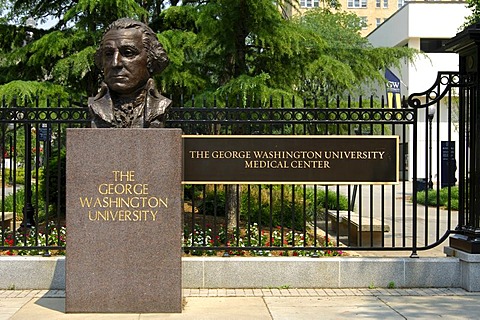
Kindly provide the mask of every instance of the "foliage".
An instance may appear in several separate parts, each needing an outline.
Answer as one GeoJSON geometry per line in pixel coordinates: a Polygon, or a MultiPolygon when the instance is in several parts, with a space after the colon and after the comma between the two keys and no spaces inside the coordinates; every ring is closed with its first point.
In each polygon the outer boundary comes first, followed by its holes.
{"type": "Polygon", "coordinates": [[[53,151],[48,159],[48,173],[46,169],[42,173],[39,184],[39,189],[41,197],[43,197],[43,201],[48,205],[53,212],[59,212],[63,215],[65,215],[66,209],[66,169],[66,152],[65,148],[61,148],[60,152],[53,151]],[[47,192],[47,185],[48,187],[48,195],[47,192]]]}
{"type": "Polygon", "coordinates": [[[2,180],[4,180],[6,185],[13,183],[13,180],[15,178],[15,183],[18,185],[23,185],[25,182],[24,170],[19,169],[13,170],[12,168],[12,170],[9,168],[5,168],[5,173],[3,177],[2,175],[2,180]],[[16,178],[15,176],[14,178],[13,176],[13,172],[15,171],[16,178]],[[11,179],[12,181],[10,181],[10,175],[12,175],[11,179]]]}
{"type": "MultiPolygon", "coordinates": [[[[449,188],[441,188],[438,194],[438,200],[437,197],[437,190],[430,189],[427,191],[423,191],[417,192],[417,203],[422,204],[426,204],[430,206],[439,206],[444,207],[448,209],[449,205],[448,201],[448,197],[449,188]]],[[[451,198],[450,205],[450,209],[455,210],[459,210],[459,190],[458,186],[450,187],[451,198]]]]}
{"type": "MultiPolygon", "coordinates": [[[[287,228],[291,228],[297,230],[303,230],[305,221],[312,221],[316,211],[318,216],[322,215],[325,208],[331,209],[348,210],[348,200],[345,196],[337,194],[332,191],[317,190],[312,187],[296,186],[291,188],[280,185],[274,186],[260,186],[249,189],[243,188],[240,195],[240,217],[243,222],[248,223],[257,223],[264,227],[280,225],[287,228]]],[[[209,190],[205,193],[205,199],[199,200],[198,211],[208,215],[225,216],[226,202],[224,190],[209,190]]]]}
{"type": "MultiPolygon", "coordinates": [[[[313,236],[309,233],[305,234],[277,227],[270,233],[261,229],[254,223],[243,229],[238,228],[228,235],[223,227],[216,234],[209,225],[204,230],[200,225],[195,225],[192,232],[186,228],[184,231],[184,247],[187,247],[186,253],[191,255],[198,256],[204,255],[211,256],[223,253],[221,252],[208,249],[197,250],[191,248],[200,247],[212,248],[216,246],[239,247],[259,247],[259,249],[227,250],[227,255],[256,256],[270,256],[274,255],[283,256],[311,256],[314,254],[322,256],[339,256],[343,255],[343,251],[331,250],[316,251],[308,250],[301,250],[291,249],[297,246],[309,246],[313,245],[313,236]],[[274,249],[265,249],[265,247],[277,247],[274,249]]],[[[325,236],[317,239],[316,245],[322,247],[332,247],[336,245],[325,236]]]]}
{"type": "MultiPolygon", "coordinates": [[[[66,227],[57,228],[53,223],[49,223],[47,226],[45,231],[40,231],[34,228],[13,231],[7,230],[5,233],[5,238],[4,242],[6,246],[24,246],[29,247],[38,246],[42,247],[53,246],[65,247],[66,243],[66,227]]],[[[11,255],[42,255],[52,253],[48,250],[44,249],[24,249],[20,250],[6,250],[4,254],[11,255]]],[[[64,250],[59,250],[54,253],[60,255],[65,254],[64,250]]]]}
{"type": "Polygon", "coordinates": [[[465,6],[468,8],[472,10],[472,14],[468,16],[465,18],[465,22],[462,26],[461,29],[467,28],[468,26],[473,25],[479,22],[480,20],[480,0],[466,0],[467,5],[465,6]]]}
{"type": "MultiPolygon", "coordinates": [[[[15,212],[17,219],[23,219],[23,211],[25,204],[25,188],[20,188],[5,197],[2,203],[0,199],[0,205],[5,212],[15,212]]],[[[35,185],[32,185],[32,196],[31,203],[34,205],[38,205],[39,209],[39,217],[43,212],[42,208],[43,206],[43,199],[37,198],[37,194],[35,191],[35,185]]]]}
{"type": "Polygon", "coordinates": [[[196,94],[210,100],[215,95],[239,96],[244,106],[247,97],[254,96],[264,100],[265,105],[270,95],[305,95],[309,97],[357,92],[362,86],[375,81],[384,81],[381,69],[397,64],[404,59],[413,59],[415,52],[405,48],[372,48],[359,34],[359,17],[339,11],[330,11],[329,7],[310,11],[302,17],[286,19],[278,7],[288,3],[298,5],[298,1],[246,0],[169,1],[157,0],[55,0],[46,2],[41,0],[12,0],[13,7],[5,11],[3,16],[10,24],[0,24],[3,37],[0,41],[0,95],[13,91],[3,87],[17,80],[15,94],[19,96],[56,95],[93,96],[97,91],[100,72],[93,64],[93,54],[107,25],[121,17],[129,17],[143,21],[151,26],[166,49],[171,61],[170,65],[156,80],[164,94],[175,96],[196,94]],[[60,20],[48,31],[24,25],[29,16],[41,22],[51,16],[60,20]]]}
{"type": "Polygon", "coordinates": [[[242,193],[241,217],[244,221],[257,222],[263,226],[271,226],[280,225],[297,230],[303,230],[305,221],[312,221],[316,212],[319,218],[324,211],[325,207],[332,209],[347,210],[348,206],[348,201],[345,197],[330,191],[317,190],[303,186],[297,186],[290,188],[282,186],[274,186],[266,188],[254,188],[251,193],[242,193]]]}
{"type": "MultiPolygon", "coordinates": [[[[270,235],[264,231],[260,231],[258,225],[254,224],[249,227],[248,232],[237,230],[232,234],[241,234],[240,238],[230,235],[228,240],[225,232],[225,228],[221,228],[219,232],[215,235],[210,226],[203,230],[199,225],[195,225],[193,233],[186,229],[184,230],[184,247],[188,247],[187,254],[198,256],[203,255],[216,255],[218,252],[214,250],[196,250],[190,248],[201,247],[212,247],[224,244],[228,246],[241,246],[274,247],[293,248],[299,245],[304,245],[308,246],[313,244],[313,239],[311,234],[304,234],[288,230],[284,231],[282,237],[282,232],[280,228],[276,228],[270,235]]],[[[35,228],[14,231],[8,230],[5,231],[4,246],[24,246],[29,247],[36,246],[40,247],[51,246],[66,247],[66,227],[57,227],[54,223],[50,222],[47,226],[45,231],[41,231],[35,228]]],[[[310,256],[314,254],[322,256],[342,256],[344,252],[335,250],[311,251],[313,250],[282,250],[277,248],[274,250],[265,249],[237,250],[227,250],[229,255],[269,256],[276,255],[283,256],[287,255],[296,256],[310,256]]],[[[20,250],[7,250],[2,253],[9,255],[35,255],[50,254],[51,252],[45,249],[24,249],[20,250]]],[[[317,241],[316,245],[322,247],[332,247],[336,245],[329,239],[325,237],[320,237],[317,241]]],[[[59,250],[53,253],[62,255],[65,254],[65,250],[59,250]]]]}
{"type": "Polygon", "coordinates": [[[210,189],[206,192],[204,200],[203,198],[198,206],[199,212],[204,212],[210,215],[217,216],[225,216],[225,207],[226,199],[224,190],[218,190],[216,188],[210,189]]]}
{"type": "Polygon", "coordinates": [[[113,21],[124,16],[141,19],[147,15],[146,10],[141,6],[141,2],[133,0],[101,1],[96,0],[62,1],[18,0],[14,0],[11,15],[20,17],[18,23],[23,24],[28,16],[41,21],[49,17],[54,17],[60,19],[59,24],[46,32],[36,28],[21,26],[3,26],[6,31],[6,36],[14,40],[1,42],[0,53],[0,82],[5,84],[15,80],[34,81],[43,89],[29,87],[31,83],[27,82],[25,91],[21,92],[20,96],[30,94],[31,90],[48,92],[52,84],[61,85],[63,95],[72,95],[78,98],[82,95],[94,95],[97,89],[98,83],[99,70],[95,69],[93,61],[93,53],[104,28],[113,21]]]}
{"type": "MultiPolygon", "coordinates": [[[[65,90],[65,87],[55,84],[46,82],[42,83],[35,81],[31,81],[15,80],[0,86],[0,96],[5,98],[6,101],[10,102],[18,98],[19,98],[21,102],[26,101],[31,105],[35,103],[37,97],[59,97],[63,99],[61,100],[66,100],[69,96],[65,90]]],[[[40,100],[44,103],[45,99],[40,100]]],[[[40,104],[39,107],[43,107],[40,104]]]]}
{"type": "Polygon", "coordinates": [[[332,12],[328,9],[318,9],[316,10],[309,10],[303,15],[295,19],[296,24],[305,31],[301,33],[309,33],[319,34],[322,41],[320,46],[314,42],[308,41],[304,46],[307,52],[303,64],[299,64],[299,70],[297,86],[301,95],[309,97],[320,96],[333,96],[344,93],[355,94],[361,93],[360,88],[366,89],[370,85],[384,81],[382,71],[391,66],[399,67],[401,62],[414,59],[416,52],[407,48],[373,48],[366,38],[361,37],[359,33],[361,26],[361,19],[354,14],[341,11],[332,12]]]}
{"type": "Polygon", "coordinates": [[[399,65],[404,59],[413,60],[417,52],[407,48],[373,48],[359,33],[361,23],[357,16],[340,11],[333,12],[329,9],[308,10],[307,14],[291,19],[284,19],[272,1],[244,0],[246,1],[206,1],[194,7],[186,6],[166,9],[162,14],[166,30],[161,34],[166,44],[181,43],[181,49],[170,46],[168,52],[173,54],[175,58],[162,79],[162,87],[169,92],[176,94],[175,88],[181,87],[183,93],[189,94],[201,92],[207,99],[214,94],[220,95],[239,96],[244,103],[248,96],[266,98],[273,94],[283,94],[313,97],[359,92],[361,88],[376,81],[384,81],[382,70],[386,67],[399,65]],[[201,81],[189,83],[179,81],[180,75],[187,66],[193,78],[204,80],[203,88],[199,87],[201,81]],[[188,36],[189,42],[182,41],[188,36]],[[187,61],[194,62],[188,66],[187,61]]]}
{"type": "Polygon", "coordinates": [[[23,216],[23,212],[22,211],[24,206],[25,196],[25,192],[23,188],[19,189],[17,189],[16,192],[10,194],[6,196],[5,197],[3,203],[1,203],[2,207],[2,209],[3,207],[5,212],[12,212],[16,213],[17,218],[21,218],[23,216]]]}

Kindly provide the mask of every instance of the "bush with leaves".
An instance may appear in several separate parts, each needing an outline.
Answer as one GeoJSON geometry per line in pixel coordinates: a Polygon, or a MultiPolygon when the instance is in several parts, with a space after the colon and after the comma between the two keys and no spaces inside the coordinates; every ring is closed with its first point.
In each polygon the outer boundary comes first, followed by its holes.
{"type": "Polygon", "coordinates": [[[63,217],[66,211],[66,152],[64,147],[58,152],[52,152],[51,156],[47,159],[48,163],[48,170],[43,170],[42,173],[39,185],[39,192],[45,203],[47,203],[51,208],[53,212],[60,212],[63,217]]]}
{"type": "MultiPolygon", "coordinates": [[[[276,226],[280,225],[289,228],[300,230],[304,228],[304,222],[313,221],[316,212],[317,219],[323,216],[325,209],[329,209],[348,210],[348,199],[344,196],[330,190],[326,190],[308,186],[259,185],[257,186],[241,186],[240,197],[240,217],[243,222],[248,223],[257,223],[262,226],[276,226]]],[[[208,215],[225,216],[226,205],[225,192],[223,189],[215,188],[207,188],[204,199],[200,199],[196,200],[199,204],[197,208],[200,213],[204,213],[208,215]]]]}
{"type": "MultiPolygon", "coordinates": [[[[417,203],[426,205],[431,206],[438,206],[442,207],[449,208],[448,198],[449,188],[442,188],[439,192],[437,197],[437,190],[431,189],[424,191],[417,192],[417,203]]],[[[455,210],[459,210],[459,190],[458,186],[450,187],[450,194],[451,198],[450,203],[450,209],[455,210]]]]}

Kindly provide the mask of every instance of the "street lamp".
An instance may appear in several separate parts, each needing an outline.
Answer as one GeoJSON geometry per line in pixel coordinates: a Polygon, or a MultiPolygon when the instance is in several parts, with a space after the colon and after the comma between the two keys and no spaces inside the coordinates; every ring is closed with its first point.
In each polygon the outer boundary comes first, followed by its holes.
{"type": "MultiPolygon", "coordinates": [[[[9,149],[8,153],[9,157],[9,166],[10,170],[9,171],[9,184],[12,185],[13,183],[13,178],[12,174],[13,170],[13,161],[12,154],[13,142],[13,138],[11,134],[9,134],[9,149]]],[[[14,130],[15,127],[14,127],[13,123],[9,123],[7,126],[8,131],[10,131],[14,130]]]]}
{"type": "MultiPolygon", "coordinates": [[[[28,116],[27,121],[24,125],[25,135],[25,182],[24,186],[25,194],[25,199],[23,211],[23,221],[20,227],[26,228],[30,228],[35,226],[34,214],[35,210],[32,203],[32,186],[31,182],[32,160],[31,154],[32,150],[32,138],[31,125],[28,121],[28,116]]],[[[30,28],[34,28],[37,24],[33,18],[28,18],[26,22],[26,26],[30,28]]],[[[26,44],[33,40],[33,32],[28,31],[25,43],[26,44]]]]}
{"type": "Polygon", "coordinates": [[[429,123],[429,180],[428,185],[429,189],[433,189],[432,174],[432,125],[433,119],[435,115],[436,109],[435,105],[430,105],[428,108],[427,113],[428,111],[427,115],[429,123]]]}

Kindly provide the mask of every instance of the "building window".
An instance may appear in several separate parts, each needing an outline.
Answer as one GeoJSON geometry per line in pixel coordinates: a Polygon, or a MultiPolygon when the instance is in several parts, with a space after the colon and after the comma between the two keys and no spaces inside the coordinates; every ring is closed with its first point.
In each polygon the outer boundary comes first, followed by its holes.
{"type": "Polygon", "coordinates": [[[376,0],[376,8],[380,8],[381,6],[381,0],[376,0]]]}
{"type": "Polygon", "coordinates": [[[448,39],[437,39],[421,38],[420,41],[420,50],[426,53],[443,52],[443,48],[444,44],[448,39]]]}
{"type": "Polygon", "coordinates": [[[376,18],[376,27],[381,26],[379,25],[383,22],[381,22],[381,18],[376,18]]]}
{"type": "Polygon", "coordinates": [[[300,3],[301,7],[304,8],[308,8],[319,7],[319,4],[320,0],[301,0],[300,3]]]}
{"type": "Polygon", "coordinates": [[[388,0],[383,0],[383,8],[388,8],[388,0]]]}
{"type": "Polygon", "coordinates": [[[367,0],[348,0],[347,7],[350,8],[366,8],[367,6],[367,0]]]}
{"type": "Polygon", "coordinates": [[[406,0],[398,0],[398,9],[402,8],[406,3],[406,0]]]}

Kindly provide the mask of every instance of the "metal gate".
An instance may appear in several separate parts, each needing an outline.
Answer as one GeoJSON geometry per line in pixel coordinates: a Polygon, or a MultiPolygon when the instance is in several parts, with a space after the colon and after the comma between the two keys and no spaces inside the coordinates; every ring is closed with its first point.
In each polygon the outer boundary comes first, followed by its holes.
{"type": "MultiPolygon", "coordinates": [[[[462,178],[440,190],[445,181],[432,176],[432,168],[440,168],[442,131],[443,112],[447,112],[448,128],[455,122],[452,108],[439,106],[455,104],[454,87],[469,92],[456,73],[447,73],[440,77],[439,87],[448,78],[447,89],[438,92],[437,99],[431,99],[434,89],[430,90],[428,103],[437,106],[436,116],[429,121],[426,104],[418,103],[414,96],[405,101],[402,108],[394,109],[387,108],[384,100],[375,98],[306,100],[298,101],[294,99],[246,100],[241,99],[208,101],[195,99],[176,102],[168,115],[167,126],[182,128],[185,134],[308,135],[399,135],[401,146],[401,182],[396,185],[219,185],[185,186],[184,249],[187,254],[290,255],[339,255],[346,251],[360,250],[390,251],[409,250],[415,256],[418,250],[426,250],[443,242],[459,223],[469,219],[469,211],[462,206],[458,212],[452,204],[458,187],[460,203],[470,203],[465,195],[469,183],[462,178]],[[447,194],[446,204],[429,205],[428,198],[442,199],[447,194]],[[419,136],[424,136],[424,144],[419,142],[419,136]],[[420,202],[416,192],[423,194],[420,202]]],[[[43,101],[39,99],[32,103],[28,101],[3,102],[1,110],[2,180],[2,228],[0,250],[24,254],[28,252],[50,254],[52,250],[65,249],[64,228],[65,205],[64,162],[65,131],[67,127],[88,125],[87,112],[85,104],[68,101],[43,101]]],[[[464,176],[467,171],[461,164],[470,164],[469,156],[461,156],[456,160],[458,171],[449,163],[447,176],[464,176]]],[[[462,140],[455,141],[452,134],[447,134],[446,142],[456,141],[459,155],[467,154],[462,140]]],[[[466,125],[460,125],[460,132],[468,132],[466,125]]],[[[461,113],[458,123],[467,116],[461,113]]]]}

